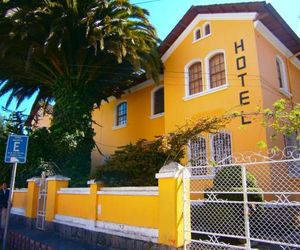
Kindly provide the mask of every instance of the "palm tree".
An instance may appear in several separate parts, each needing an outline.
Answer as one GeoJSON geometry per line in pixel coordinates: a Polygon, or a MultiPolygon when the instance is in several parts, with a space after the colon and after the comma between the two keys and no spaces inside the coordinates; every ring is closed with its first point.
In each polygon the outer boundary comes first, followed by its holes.
{"type": "Polygon", "coordinates": [[[0,96],[10,92],[7,106],[15,97],[19,106],[25,99],[36,95],[32,110],[37,110],[37,106],[55,101],[51,130],[56,142],[58,150],[56,162],[67,170],[66,174],[70,175],[79,170],[76,166],[80,165],[81,175],[89,173],[90,153],[94,146],[91,114],[95,106],[100,106],[102,100],[106,100],[110,96],[120,96],[123,90],[131,86],[138,78],[151,77],[157,81],[161,66],[157,49],[158,41],[155,30],[148,21],[148,12],[134,5],[130,4],[128,0],[2,0],[0,7],[0,79],[3,79],[0,90],[0,96]]]}

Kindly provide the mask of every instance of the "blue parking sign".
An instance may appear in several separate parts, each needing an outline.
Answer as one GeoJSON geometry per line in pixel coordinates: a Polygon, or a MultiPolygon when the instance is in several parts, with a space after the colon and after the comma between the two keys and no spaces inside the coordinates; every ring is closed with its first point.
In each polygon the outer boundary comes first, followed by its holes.
{"type": "Polygon", "coordinates": [[[5,159],[5,163],[25,163],[26,161],[27,150],[28,142],[28,136],[20,135],[10,135],[8,138],[6,149],[5,159]]]}

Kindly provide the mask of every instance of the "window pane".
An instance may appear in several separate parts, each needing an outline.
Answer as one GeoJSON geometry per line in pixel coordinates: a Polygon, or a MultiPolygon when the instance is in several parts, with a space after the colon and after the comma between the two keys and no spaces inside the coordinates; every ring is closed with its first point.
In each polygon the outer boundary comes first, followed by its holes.
{"type": "Polygon", "coordinates": [[[225,68],[224,55],[223,53],[219,53],[215,55],[209,60],[210,79],[210,88],[213,88],[226,84],[226,80],[225,73],[226,75],[225,68]]]}
{"type": "Polygon", "coordinates": [[[277,75],[279,83],[279,87],[282,88],[283,88],[282,74],[282,70],[281,69],[282,66],[281,61],[280,63],[278,59],[276,59],[277,75]]]}
{"type": "Polygon", "coordinates": [[[206,142],[205,138],[201,137],[198,137],[190,141],[190,146],[191,164],[193,166],[206,166],[207,164],[207,155],[206,142]]]}
{"type": "Polygon", "coordinates": [[[126,124],[127,122],[127,103],[125,102],[122,103],[117,106],[117,122],[116,124],[117,126],[126,124]]]}
{"type": "Polygon", "coordinates": [[[195,40],[197,40],[201,38],[201,30],[199,29],[198,28],[195,32],[195,40]]]}
{"type": "Polygon", "coordinates": [[[154,97],[154,114],[159,114],[164,112],[164,88],[161,88],[156,91],[155,90],[154,97]]]}
{"type": "Polygon", "coordinates": [[[205,27],[205,35],[209,35],[210,33],[210,26],[208,23],[205,27]]]}
{"type": "Polygon", "coordinates": [[[198,63],[195,63],[189,67],[189,95],[190,95],[201,92],[203,91],[202,76],[202,69],[201,62],[196,62],[198,63]]]}
{"type": "Polygon", "coordinates": [[[231,138],[230,134],[222,132],[221,132],[214,135],[213,134],[212,141],[213,151],[212,153],[213,159],[216,163],[225,164],[230,164],[232,163],[232,159],[231,154],[232,156],[231,145],[231,138]]]}

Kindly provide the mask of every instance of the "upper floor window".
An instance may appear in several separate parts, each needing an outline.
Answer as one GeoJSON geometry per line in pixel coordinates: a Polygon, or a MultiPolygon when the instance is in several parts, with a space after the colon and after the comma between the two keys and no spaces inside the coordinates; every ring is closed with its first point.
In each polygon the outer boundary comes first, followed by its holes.
{"type": "Polygon", "coordinates": [[[207,24],[205,24],[204,29],[204,36],[208,36],[211,32],[211,28],[209,23],[207,24]]]}
{"type": "Polygon", "coordinates": [[[212,136],[212,156],[211,158],[217,163],[222,165],[227,164],[231,164],[232,162],[232,149],[231,134],[227,132],[218,132],[217,134],[213,135],[212,136]]]}
{"type": "Polygon", "coordinates": [[[202,70],[202,66],[201,62],[195,62],[197,63],[193,63],[188,69],[188,76],[189,82],[188,80],[189,88],[189,95],[192,95],[203,91],[203,87],[202,70]]]}
{"type": "Polygon", "coordinates": [[[210,86],[208,87],[213,88],[218,87],[226,84],[226,79],[225,62],[224,53],[218,53],[214,55],[209,59],[209,74],[210,86]]]}
{"type": "Polygon", "coordinates": [[[127,123],[127,102],[123,102],[119,104],[118,103],[116,110],[116,126],[126,125],[127,123]]]}
{"type": "Polygon", "coordinates": [[[277,76],[279,87],[279,88],[284,90],[288,92],[288,85],[287,81],[286,70],[285,65],[282,59],[278,56],[276,56],[276,60],[277,76]]]}
{"type": "Polygon", "coordinates": [[[194,31],[194,41],[199,40],[201,37],[201,30],[202,29],[198,28],[194,31]]]}
{"type": "Polygon", "coordinates": [[[157,90],[156,88],[152,94],[152,115],[164,114],[164,87],[159,87],[157,90]]]}

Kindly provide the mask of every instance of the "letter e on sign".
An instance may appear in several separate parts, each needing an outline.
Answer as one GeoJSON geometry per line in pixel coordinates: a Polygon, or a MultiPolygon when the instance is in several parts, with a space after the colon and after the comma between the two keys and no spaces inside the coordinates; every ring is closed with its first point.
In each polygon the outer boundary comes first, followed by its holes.
{"type": "Polygon", "coordinates": [[[10,135],[8,138],[6,148],[5,159],[5,163],[25,163],[26,161],[27,152],[28,140],[28,136],[20,135],[10,135]]]}

